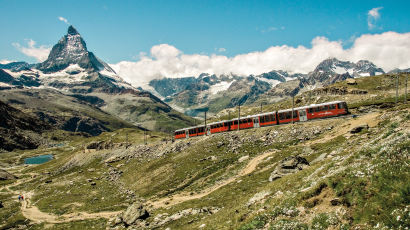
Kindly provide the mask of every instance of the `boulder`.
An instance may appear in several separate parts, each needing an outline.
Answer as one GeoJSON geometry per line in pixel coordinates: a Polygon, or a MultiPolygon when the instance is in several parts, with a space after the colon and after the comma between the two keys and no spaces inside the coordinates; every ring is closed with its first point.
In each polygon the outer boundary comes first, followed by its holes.
{"type": "Polygon", "coordinates": [[[282,177],[288,174],[291,174],[303,169],[309,166],[309,162],[304,158],[299,156],[290,156],[292,157],[287,157],[281,161],[275,169],[271,174],[269,178],[269,181],[274,181],[274,180],[282,177]]]}
{"type": "Polygon", "coordinates": [[[11,174],[4,170],[0,169],[0,180],[8,180],[17,179],[17,177],[12,174],[11,174]]]}
{"type": "Polygon", "coordinates": [[[143,220],[147,219],[150,215],[141,202],[136,202],[127,208],[127,210],[123,213],[122,218],[123,222],[128,226],[133,224],[138,220],[143,220]]]}
{"type": "Polygon", "coordinates": [[[363,130],[367,130],[369,128],[368,124],[362,124],[360,125],[359,125],[351,129],[350,132],[351,133],[353,134],[361,132],[363,130]]]}

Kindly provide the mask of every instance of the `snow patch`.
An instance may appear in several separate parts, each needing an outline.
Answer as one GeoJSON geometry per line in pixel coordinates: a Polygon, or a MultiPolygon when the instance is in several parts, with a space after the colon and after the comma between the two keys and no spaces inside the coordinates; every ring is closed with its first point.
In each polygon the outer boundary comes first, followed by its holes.
{"type": "Polygon", "coordinates": [[[234,81],[228,82],[225,81],[221,82],[211,86],[209,90],[213,96],[214,95],[218,93],[218,92],[225,91],[229,88],[234,81]]]}
{"type": "Polygon", "coordinates": [[[333,68],[333,71],[338,74],[343,74],[347,72],[348,72],[346,68],[338,66],[337,66],[333,68]]]}
{"type": "MultiPolygon", "coordinates": [[[[268,83],[273,87],[279,84],[280,83],[282,82],[278,80],[264,78],[258,77],[255,78],[261,81],[263,81],[268,83]]],[[[288,81],[288,79],[285,80],[288,81]]]]}
{"type": "Polygon", "coordinates": [[[370,76],[370,73],[359,73],[359,75],[363,77],[370,76]]]}

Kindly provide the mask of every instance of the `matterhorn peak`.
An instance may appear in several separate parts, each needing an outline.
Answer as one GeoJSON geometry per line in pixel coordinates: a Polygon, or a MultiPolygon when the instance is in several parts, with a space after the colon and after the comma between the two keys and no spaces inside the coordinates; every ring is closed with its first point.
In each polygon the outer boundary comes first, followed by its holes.
{"type": "Polygon", "coordinates": [[[77,65],[89,72],[97,72],[101,70],[106,69],[110,72],[115,73],[107,64],[95,57],[93,53],[88,51],[87,47],[85,42],[76,29],[71,25],[68,28],[67,34],[60,39],[56,45],[54,45],[49,55],[47,60],[39,64],[39,69],[46,73],[58,72],[66,68],[71,65],[77,65]]]}
{"type": "Polygon", "coordinates": [[[79,35],[78,31],[71,25],[68,27],[68,31],[67,34],[70,35],[79,35]]]}

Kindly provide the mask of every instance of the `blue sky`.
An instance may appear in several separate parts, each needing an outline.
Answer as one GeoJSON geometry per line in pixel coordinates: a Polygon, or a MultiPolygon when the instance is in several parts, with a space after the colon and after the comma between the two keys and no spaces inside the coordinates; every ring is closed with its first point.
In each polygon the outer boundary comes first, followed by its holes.
{"type": "Polygon", "coordinates": [[[166,44],[177,49],[182,54],[221,55],[232,58],[239,54],[246,54],[252,52],[263,52],[270,47],[283,46],[312,48],[312,41],[318,37],[324,37],[330,41],[340,42],[344,49],[349,49],[357,38],[365,34],[382,34],[388,31],[393,31],[401,34],[410,32],[410,1],[272,1],[230,1],[214,0],[202,1],[198,0],[104,1],[81,1],[77,0],[65,1],[43,0],[39,1],[19,0],[0,0],[1,9],[0,18],[2,33],[0,37],[0,60],[22,60],[30,62],[39,62],[34,58],[23,54],[20,48],[29,46],[27,42],[31,39],[33,47],[51,48],[66,32],[68,26],[58,17],[63,17],[76,27],[87,43],[89,50],[108,63],[118,63],[122,61],[137,62],[144,54],[150,57],[150,50],[157,45],[166,44]],[[373,8],[376,14],[368,15],[373,8]]]}
{"type": "Polygon", "coordinates": [[[205,54],[218,53],[220,48],[225,48],[225,55],[230,56],[265,49],[272,45],[309,46],[312,39],[317,36],[325,36],[331,40],[343,40],[346,47],[352,44],[347,41],[353,36],[358,36],[365,33],[378,33],[384,31],[410,32],[410,1],[194,1],[46,1],[2,0],[0,17],[2,32],[0,39],[0,59],[24,60],[34,62],[35,60],[20,53],[12,44],[17,42],[23,45],[26,39],[33,39],[39,45],[52,46],[65,34],[67,27],[58,17],[63,17],[76,27],[85,39],[90,50],[108,62],[118,62],[124,60],[132,60],[140,52],[148,52],[152,46],[162,43],[173,45],[185,53],[200,53],[205,54]],[[377,23],[377,28],[369,30],[367,22],[367,12],[374,7],[383,7],[380,11],[381,16],[377,23]]]}

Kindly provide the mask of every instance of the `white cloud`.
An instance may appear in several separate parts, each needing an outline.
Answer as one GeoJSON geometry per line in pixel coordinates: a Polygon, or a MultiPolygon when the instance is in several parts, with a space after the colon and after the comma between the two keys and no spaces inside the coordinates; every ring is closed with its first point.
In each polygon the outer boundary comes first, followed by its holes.
{"type": "Polygon", "coordinates": [[[312,47],[310,48],[303,46],[293,47],[285,45],[279,46],[273,46],[263,51],[257,51],[239,55],[232,57],[228,57],[221,55],[185,54],[173,46],[166,44],[157,45],[151,48],[150,55],[141,56],[140,60],[135,62],[123,61],[112,65],[116,72],[126,80],[136,86],[145,84],[151,80],[166,77],[178,77],[197,76],[201,73],[222,74],[227,74],[231,73],[241,75],[259,74],[275,70],[285,70],[285,71],[306,73],[312,71],[320,62],[329,57],[335,57],[341,60],[347,60],[355,62],[364,59],[371,61],[378,66],[388,71],[394,68],[410,68],[410,33],[385,32],[380,34],[368,34],[362,35],[354,39],[352,47],[348,49],[344,49],[342,45],[342,41],[331,41],[324,37],[317,37],[312,40],[312,47]]]}
{"type": "Polygon", "coordinates": [[[59,16],[58,19],[68,25],[70,25],[67,19],[63,17],[59,16]]]}
{"type": "Polygon", "coordinates": [[[376,28],[376,23],[377,21],[380,17],[380,13],[379,11],[384,8],[382,7],[376,7],[378,8],[374,8],[368,11],[368,20],[367,18],[368,28],[371,30],[375,28],[376,28]]]}
{"type": "Polygon", "coordinates": [[[3,59],[1,61],[0,59],[0,64],[8,64],[9,63],[14,62],[16,61],[3,59]]]}
{"type": "Polygon", "coordinates": [[[219,48],[218,47],[218,52],[226,52],[226,48],[221,48],[223,47],[219,48]]]}
{"type": "Polygon", "coordinates": [[[30,57],[34,57],[36,59],[41,62],[47,59],[48,56],[50,52],[51,48],[46,46],[42,45],[38,47],[35,47],[36,42],[34,40],[30,39],[27,41],[27,45],[29,46],[25,47],[23,46],[18,43],[13,43],[11,44],[21,52],[26,55],[30,57]]]}

